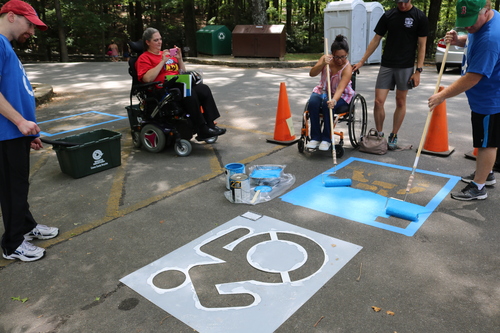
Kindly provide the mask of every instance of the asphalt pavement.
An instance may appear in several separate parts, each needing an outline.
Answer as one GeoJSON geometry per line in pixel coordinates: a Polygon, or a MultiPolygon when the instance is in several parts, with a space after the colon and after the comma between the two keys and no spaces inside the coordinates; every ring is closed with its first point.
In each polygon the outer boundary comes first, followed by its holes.
{"type": "MultiPolygon", "coordinates": [[[[126,110],[131,84],[126,63],[49,63],[25,64],[31,82],[53,86],[55,97],[37,108],[38,120],[45,138],[59,139],[99,129],[121,133],[121,165],[77,179],[62,173],[55,151],[48,143],[43,150],[32,152],[30,207],[38,223],[59,227],[59,237],[34,243],[47,249],[44,259],[29,263],[0,259],[0,332],[237,332],[495,332],[500,330],[500,254],[499,191],[494,187],[488,189],[488,200],[473,202],[454,201],[448,194],[465,186],[457,177],[473,172],[475,162],[463,156],[472,151],[469,108],[464,94],[447,101],[447,127],[430,140],[448,140],[454,152],[446,157],[425,154],[420,157],[416,181],[407,201],[421,205],[433,202],[432,210],[418,223],[391,218],[365,223],[348,214],[370,210],[366,200],[353,197],[349,203],[338,207],[334,201],[311,200],[317,189],[310,182],[333,167],[332,156],[326,152],[299,153],[297,146],[267,143],[274,135],[280,83],[285,81],[295,135],[299,138],[303,109],[318,78],[308,77],[309,67],[294,66],[205,64],[191,62],[187,67],[203,72],[204,82],[211,87],[222,115],[217,124],[228,131],[213,144],[192,140],[193,150],[188,157],[178,157],[171,146],[156,155],[133,147],[126,110]],[[279,165],[296,180],[285,194],[300,200],[293,203],[282,196],[255,205],[231,203],[226,197],[224,166],[229,163],[243,163],[247,171],[257,166],[279,165]],[[236,251],[241,244],[263,234],[270,236],[244,254],[236,251]],[[155,275],[132,274],[141,269],[152,269],[155,275]],[[211,244],[224,245],[223,250],[208,251],[211,244]],[[301,278],[287,272],[301,269],[301,278]],[[253,218],[240,217],[249,211],[253,218]],[[250,235],[237,234],[241,229],[250,235]]],[[[362,193],[375,193],[402,200],[428,111],[426,101],[435,88],[438,75],[434,66],[425,66],[421,86],[409,92],[406,118],[399,135],[399,146],[412,148],[374,156],[354,150],[346,138],[344,155],[338,162],[339,176],[353,179],[352,187],[362,193]]],[[[368,100],[368,128],[373,126],[372,111],[377,64],[361,67],[356,90],[368,100]]],[[[386,134],[390,131],[395,99],[391,92],[386,104],[386,134]]],[[[460,76],[457,72],[446,72],[441,85],[449,85],[460,76]]],[[[348,139],[345,123],[339,125],[348,139]]]]}

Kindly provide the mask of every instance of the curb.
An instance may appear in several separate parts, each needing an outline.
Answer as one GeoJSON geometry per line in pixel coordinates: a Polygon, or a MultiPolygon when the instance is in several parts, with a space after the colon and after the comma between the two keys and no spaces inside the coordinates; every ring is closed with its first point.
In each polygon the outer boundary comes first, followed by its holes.
{"type": "Polygon", "coordinates": [[[232,57],[227,59],[215,59],[203,57],[186,57],[185,60],[190,63],[196,64],[217,65],[221,65],[230,67],[251,68],[291,68],[310,67],[315,65],[317,61],[281,61],[274,58],[267,59],[257,58],[236,58],[232,57]]]}

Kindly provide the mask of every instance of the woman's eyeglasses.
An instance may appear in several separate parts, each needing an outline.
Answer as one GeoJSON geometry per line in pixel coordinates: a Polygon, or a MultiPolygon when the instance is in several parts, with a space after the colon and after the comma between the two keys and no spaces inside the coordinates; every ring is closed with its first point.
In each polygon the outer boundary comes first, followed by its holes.
{"type": "Polygon", "coordinates": [[[343,60],[347,58],[347,56],[333,56],[333,59],[338,60],[343,60]]]}

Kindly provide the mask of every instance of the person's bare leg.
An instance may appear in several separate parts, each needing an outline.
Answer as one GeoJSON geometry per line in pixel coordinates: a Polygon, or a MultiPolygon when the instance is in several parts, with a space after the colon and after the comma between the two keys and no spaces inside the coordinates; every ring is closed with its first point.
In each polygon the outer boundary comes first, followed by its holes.
{"type": "Polygon", "coordinates": [[[375,94],[374,115],[375,125],[378,132],[382,132],[385,118],[385,110],[384,105],[389,92],[389,89],[375,89],[375,94]]]}
{"type": "Polygon", "coordinates": [[[497,148],[478,148],[476,160],[476,167],[475,176],[473,181],[477,184],[485,184],[487,178],[492,169],[496,159],[497,148]]]}
{"type": "Polygon", "coordinates": [[[407,90],[396,90],[396,107],[393,119],[393,127],[392,132],[396,135],[401,127],[406,114],[406,110],[407,90]]]}

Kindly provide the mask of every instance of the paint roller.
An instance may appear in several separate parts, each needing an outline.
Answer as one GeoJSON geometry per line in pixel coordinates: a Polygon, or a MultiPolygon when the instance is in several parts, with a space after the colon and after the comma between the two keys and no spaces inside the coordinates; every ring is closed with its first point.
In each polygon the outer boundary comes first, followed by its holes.
{"type": "MultiPolygon", "coordinates": [[[[330,126],[332,148],[333,164],[334,166],[333,171],[334,172],[323,178],[323,183],[325,187],[329,187],[352,186],[352,179],[341,179],[334,176],[336,173],[337,158],[336,153],[334,136],[333,115],[333,110],[329,106],[330,126]]],[[[331,85],[330,70],[330,66],[328,63],[326,66],[327,78],[328,100],[331,101],[331,85]]],[[[328,54],[328,41],[326,37],[324,40],[324,53],[326,57],[328,54]]]]}
{"type": "MultiPolygon", "coordinates": [[[[408,220],[413,221],[418,220],[418,215],[423,212],[423,207],[418,205],[406,202],[407,196],[412,186],[416,170],[423,146],[430,122],[432,111],[429,111],[426,120],[421,138],[412,170],[411,174],[409,177],[406,189],[405,196],[403,201],[395,198],[389,198],[386,207],[386,214],[408,220]]],[[[441,66],[434,92],[435,95],[438,92],[443,72],[445,66],[441,66]]],[[[447,43],[442,63],[446,64],[447,55],[451,43],[447,43]]]]}

